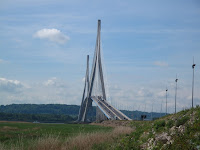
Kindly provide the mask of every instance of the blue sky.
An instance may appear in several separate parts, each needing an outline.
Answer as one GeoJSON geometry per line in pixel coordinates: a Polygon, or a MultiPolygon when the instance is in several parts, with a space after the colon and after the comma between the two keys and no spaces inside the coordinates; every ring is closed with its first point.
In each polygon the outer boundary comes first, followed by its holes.
{"type": "Polygon", "coordinates": [[[194,95],[195,105],[200,103],[200,15],[200,2],[197,0],[170,0],[166,1],[154,0],[146,1],[142,0],[118,1],[91,1],[87,0],[83,1],[77,0],[72,1],[60,0],[15,0],[15,2],[8,0],[1,0],[0,5],[0,99],[1,104],[21,103],[50,103],[73,104],[80,104],[84,82],[83,82],[86,66],[86,55],[90,54],[90,67],[92,60],[96,41],[97,21],[100,18],[102,22],[102,38],[103,61],[105,68],[104,72],[106,77],[106,86],[111,103],[121,109],[142,110],[151,111],[153,103],[156,112],[160,112],[161,103],[164,110],[165,92],[166,85],[169,90],[168,100],[169,112],[174,112],[174,89],[176,74],[178,74],[178,93],[177,102],[178,110],[191,106],[192,60],[194,55],[196,65],[195,71],[195,90],[194,95]]]}

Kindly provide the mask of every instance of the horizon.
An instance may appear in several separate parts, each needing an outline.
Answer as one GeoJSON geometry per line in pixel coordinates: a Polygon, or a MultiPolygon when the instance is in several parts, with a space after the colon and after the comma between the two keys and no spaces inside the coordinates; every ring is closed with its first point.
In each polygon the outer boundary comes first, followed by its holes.
{"type": "Polygon", "coordinates": [[[107,96],[110,103],[119,109],[124,108],[128,110],[151,111],[153,106],[156,112],[160,112],[162,104],[162,112],[165,113],[165,94],[166,86],[168,89],[168,113],[174,113],[175,84],[176,74],[178,79],[177,104],[177,112],[185,108],[190,108],[192,103],[192,73],[193,55],[195,60],[195,77],[194,100],[194,106],[200,105],[200,8],[200,3],[198,0],[186,1],[175,0],[175,1],[160,2],[159,0],[145,1],[115,1],[115,3],[104,1],[99,2],[95,1],[66,1],[62,0],[58,2],[54,0],[50,2],[46,0],[41,1],[37,0],[28,2],[24,0],[16,0],[14,6],[11,0],[1,2],[0,10],[1,14],[0,23],[0,54],[0,105],[29,103],[36,104],[47,104],[54,103],[72,105],[80,105],[83,91],[86,66],[86,56],[90,54],[90,70],[91,68],[95,47],[97,31],[97,20],[100,19],[102,23],[101,31],[102,53],[107,96]]]}
{"type": "MultiPolygon", "coordinates": [[[[72,104],[73,105],[65,104],[7,104],[5,105],[0,105],[1,106],[17,105],[63,105],[72,106],[76,106],[80,107],[80,105],[76,105],[72,104]]],[[[138,112],[136,111],[146,113],[152,113],[165,114],[165,112],[157,112],[151,111],[153,112],[138,110],[130,110],[124,109],[126,110],[123,109],[119,111],[124,111],[135,112],[133,111],[138,112]]],[[[94,106],[92,107],[96,107],[98,106],[94,106]]],[[[166,113],[169,114],[171,113],[166,113]]],[[[6,113],[8,113],[7,111],[6,113]]]]}

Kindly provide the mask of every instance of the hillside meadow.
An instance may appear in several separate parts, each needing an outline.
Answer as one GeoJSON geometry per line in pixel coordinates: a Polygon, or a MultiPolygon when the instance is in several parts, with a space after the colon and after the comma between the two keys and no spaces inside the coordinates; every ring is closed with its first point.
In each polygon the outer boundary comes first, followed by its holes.
{"type": "Polygon", "coordinates": [[[198,105],[194,108],[183,110],[175,114],[167,115],[158,119],[154,121],[131,121],[130,126],[132,127],[133,131],[125,136],[121,138],[116,142],[110,143],[105,143],[97,145],[96,149],[104,149],[127,150],[147,150],[200,150],[200,107],[198,105]]]}

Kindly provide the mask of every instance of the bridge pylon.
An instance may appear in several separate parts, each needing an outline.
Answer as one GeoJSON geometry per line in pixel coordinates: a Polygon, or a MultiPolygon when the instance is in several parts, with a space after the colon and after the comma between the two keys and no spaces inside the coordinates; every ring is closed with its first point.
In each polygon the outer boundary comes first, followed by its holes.
{"type": "Polygon", "coordinates": [[[85,80],[84,88],[82,98],[81,105],[79,111],[78,122],[85,122],[87,121],[86,118],[87,113],[90,105],[91,107],[92,105],[92,103],[90,99],[89,98],[89,89],[90,85],[89,80],[89,55],[87,55],[87,67],[86,71],[85,80]]]}
{"type": "Polygon", "coordinates": [[[80,109],[79,111],[78,122],[87,122],[87,115],[89,110],[92,106],[92,102],[93,102],[97,105],[97,109],[96,113],[97,113],[96,117],[97,121],[108,120],[106,119],[113,120],[130,120],[130,118],[125,115],[110,104],[108,102],[106,99],[106,96],[104,78],[102,65],[101,54],[101,20],[98,20],[97,38],[96,41],[95,51],[93,59],[93,63],[91,73],[89,78],[89,54],[87,57],[87,66],[85,78],[85,82],[80,109]]]}

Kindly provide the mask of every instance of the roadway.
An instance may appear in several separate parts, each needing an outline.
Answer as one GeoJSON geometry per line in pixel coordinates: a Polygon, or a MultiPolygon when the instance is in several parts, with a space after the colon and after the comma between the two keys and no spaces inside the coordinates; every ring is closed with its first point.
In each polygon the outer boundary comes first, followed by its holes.
{"type": "Polygon", "coordinates": [[[108,118],[108,119],[113,120],[131,120],[131,119],[118,110],[116,109],[105,100],[100,96],[92,96],[91,98],[102,111],[108,118]]]}

